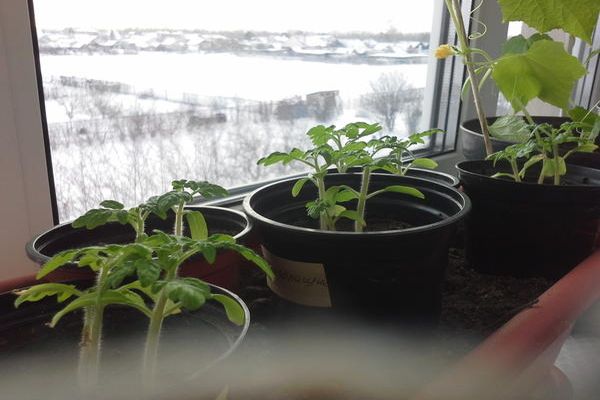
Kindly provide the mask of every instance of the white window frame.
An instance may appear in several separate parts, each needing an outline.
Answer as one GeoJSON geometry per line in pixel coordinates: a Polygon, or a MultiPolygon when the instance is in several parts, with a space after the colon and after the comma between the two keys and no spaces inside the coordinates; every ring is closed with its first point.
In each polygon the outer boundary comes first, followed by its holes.
{"type": "Polygon", "coordinates": [[[22,0],[1,0],[0,5],[0,186],[2,191],[0,209],[0,280],[24,276],[35,272],[36,266],[26,258],[24,247],[34,234],[53,226],[53,218],[51,194],[47,164],[39,97],[28,6],[27,2],[22,0]]]}

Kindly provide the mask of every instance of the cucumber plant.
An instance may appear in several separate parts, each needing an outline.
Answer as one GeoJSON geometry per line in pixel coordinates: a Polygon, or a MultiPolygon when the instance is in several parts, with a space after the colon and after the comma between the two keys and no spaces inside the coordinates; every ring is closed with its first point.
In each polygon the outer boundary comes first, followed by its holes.
{"type": "Polygon", "coordinates": [[[417,188],[401,185],[392,185],[373,192],[369,192],[369,185],[372,172],[381,169],[403,176],[411,166],[419,166],[434,169],[437,165],[433,160],[411,157],[410,146],[424,142],[423,138],[438,132],[438,129],[412,135],[405,139],[400,139],[390,136],[374,137],[382,128],[378,123],[370,124],[363,122],[355,122],[338,129],[333,125],[327,127],[320,125],[311,128],[307,133],[314,147],[307,150],[293,149],[289,152],[275,152],[258,160],[258,164],[267,166],[279,163],[286,164],[297,162],[308,166],[311,170],[307,176],[298,180],[292,188],[292,195],[296,198],[307,182],[312,182],[317,188],[317,199],[308,202],[306,206],[308,215],[319,220],[321,229],[335,231],[337,222],[340,218],[347,218],[354,221],[354,231],[362,232],[366,226],[365,215],[367,200],[385,192],[394,192],[407,194],[419,198],[425,197],[417,188]],[[345,173],[356,166],[361,170],[361,182],[358,190],[346,185],[326,187],[325,179],[331,168],[340,173],[345,173]],[[351,209],[341,204],[352,200],[356,200],[356,209],[351,209]]]}

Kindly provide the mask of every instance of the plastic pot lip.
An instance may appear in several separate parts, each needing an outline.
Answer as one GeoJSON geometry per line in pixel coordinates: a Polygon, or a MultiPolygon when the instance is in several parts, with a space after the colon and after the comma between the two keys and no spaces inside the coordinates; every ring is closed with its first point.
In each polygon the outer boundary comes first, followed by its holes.
{"type": "MultiPolygon", "coordinates": [[[[419,178],[411,177],[401,177],[393,175],[372,173],[372,176],[389,176],[395,179],[401,179],[416,182],[425,182],[430,185],[436,186],[441,189],[441,193],[451,191],[455,196],[453,200],[461,208],[458,212],[440,221],[430,224],[398,230],[373,231],[369,232],[333,231],[327,231],[316,229],[303,227],[282,223],[266,217],[254,210],[250,203],[262,192],[269,191],[272,187],[289,183],[294,182],[302,178],[291,178],[271,183],[263,186],[257,189],[244,198],[243,205],[244,211],[253,219],[263,224],[268,225],[284,230],[313,235],[325,238],[328,237],[346,237],[350,238],[365,237],[389,237],[406,236],[437,229],[456,223],[465,217],[471,209],[471,202],[467,195],[446,184],[436,182],[419,178]]],[[[334,174],[337,175],[358,175],[356,174],[334,174]]]]}
{"type": "MultiPolygon", "coordinates": [[[[42,264],[48,261],[50,257],[42,253],[38,249],[41,243],[49,242],[55,232],[70,229],[76,229],[69,226],[73,223],[73,219],[55,226],[35,236],[26,244],[25,249],[27,254],[31,260],[37,263],[42,264]]],[[[185,207],[187,209],[200,211],[207,210],[225,213],[234,215],[244,222],[245,226],[243,230],[233,236],[237,240],[249,234],[252,228],[252,223],[246,214],[240,211],[232,209],[215,206],[189,205],[185,207]]]]}
{"type": "MultiPolygon", "coordinates": [[[[234,342],[229,344],[231,345],[228,350],[210,364],[207,368],[225,359],[231,355],[241,344],[245,338],[249,329],[251,320],[251,315],[249,309],[247,305],[238,295],[231,291],[227,289],[217,285],[206,282],[211,288],[212,293],[212,289],[216,289],[234,300],[240,305],[243,310],[244,316],[244,323],[239,334],[234,342]]],[[[190,377],[193,379],[194,376],[190,377]]]]}
{"type": "MultiPolygon", "coordinates": [[[[489,183],[493,182],[498,185],[503,185],[509,187],[519,186],[525,188],[531,188],[532,190],[547,191],[566,191],[575,189],[580,190],[593,189],[600,188],[598,185],[555,185],[546,183],[542,184],[538,184],[533,182],[519,182],[501,179],[493,178],[487,175],[478,173],[471,170],[475,165],[487,165],[491,167],[494,162],[490,160],[468,160],[457,163],[455,167],[459,172],[460,177],[467,176],[476,177],[489,183]]],[[[576,168],[593,170],[593,168],[584,167],[575,165],[576,168]]]]}

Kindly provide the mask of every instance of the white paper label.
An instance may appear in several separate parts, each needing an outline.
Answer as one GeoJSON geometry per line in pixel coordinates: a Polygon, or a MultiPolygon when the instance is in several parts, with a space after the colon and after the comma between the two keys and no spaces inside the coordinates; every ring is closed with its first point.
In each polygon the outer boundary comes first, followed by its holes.
{"type": "Polygon", "coordinates": [[[268,285],[276,294],[285,299],[292,302],[303,305],[317,307],[331,307],[331,301],[327,283],[323,264],[294,261],[282,258],[269,252],[266,248],[262,247],[262,251],[265,258],[270,264],[273,270],[275,278],[268,281],[268,285]]]}

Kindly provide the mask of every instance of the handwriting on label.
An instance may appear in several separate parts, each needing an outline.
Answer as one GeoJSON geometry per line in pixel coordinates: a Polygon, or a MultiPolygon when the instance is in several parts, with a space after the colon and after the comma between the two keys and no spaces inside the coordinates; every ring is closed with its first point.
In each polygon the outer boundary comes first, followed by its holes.
{"type": "Polygon", "coordinates": [[[276,255],[263,247],[263,254],[266,260],[271,264],[275,277],[274,279],[268,281],[268,286],[279,296],[289,301],[299,304],[317,307],[331,307],[331,301],[323,263],[312,263],[290,260],[276,255]]]}

